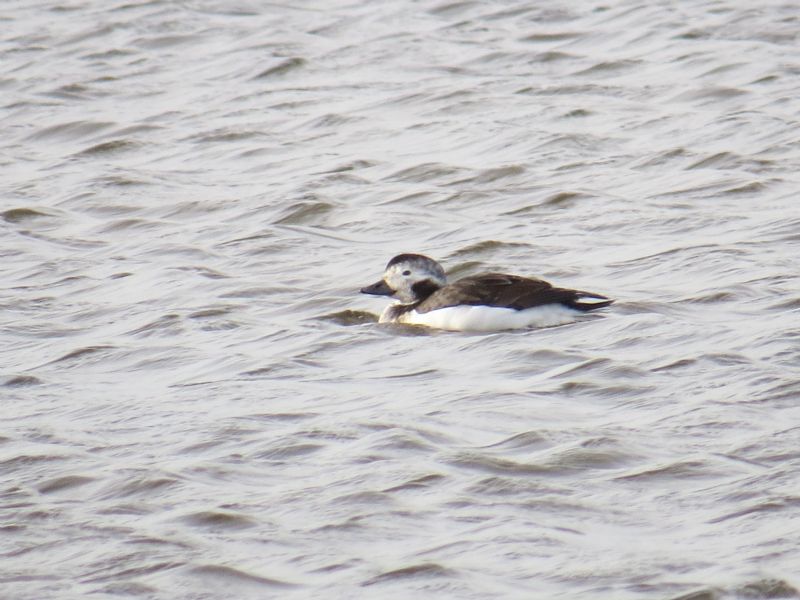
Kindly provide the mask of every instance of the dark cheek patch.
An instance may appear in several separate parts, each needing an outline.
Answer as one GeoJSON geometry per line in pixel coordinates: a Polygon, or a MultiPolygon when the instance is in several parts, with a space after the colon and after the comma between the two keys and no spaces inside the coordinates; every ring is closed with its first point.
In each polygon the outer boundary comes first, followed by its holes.
{"type": "Polygon", "coordinates": [[[411,287],[415,297],[419,300],[423,300],[439,289],[439,285],[428,279],[414,283],[411,287]]]}

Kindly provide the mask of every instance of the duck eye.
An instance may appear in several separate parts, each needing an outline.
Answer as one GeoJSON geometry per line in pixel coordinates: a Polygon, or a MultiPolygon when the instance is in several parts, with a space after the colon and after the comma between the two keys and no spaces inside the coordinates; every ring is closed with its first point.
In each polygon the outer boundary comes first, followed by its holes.
{"type": "Polygon", "coordinates": [[[406,270],[402,272],[403,277],[404,276],[409,276],[411,275],[411,271],[410,270],[406,270]]]}

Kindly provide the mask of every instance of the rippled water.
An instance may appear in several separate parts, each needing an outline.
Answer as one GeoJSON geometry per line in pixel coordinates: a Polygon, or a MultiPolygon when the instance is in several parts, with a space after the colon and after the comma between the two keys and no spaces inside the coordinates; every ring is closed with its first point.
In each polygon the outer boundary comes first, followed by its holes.
{"type": "Polygon", "coordinates": [[[795,3],[706,0],[698,2],[384,2],[12,1],[0,5],[0,252],[3,274],[0,319],[0,596],[17,600],[52,598],[555,598],[800,598],[800,328],[800,210],[797,196],[800,168],[800,13],[795,3]],[[617,305],[586,322],[538,331],[474,335],[377,326],[382,301],[356,294],[401,250],[440,258],[453,276],[498,268],[616,297],[617,305]]]}

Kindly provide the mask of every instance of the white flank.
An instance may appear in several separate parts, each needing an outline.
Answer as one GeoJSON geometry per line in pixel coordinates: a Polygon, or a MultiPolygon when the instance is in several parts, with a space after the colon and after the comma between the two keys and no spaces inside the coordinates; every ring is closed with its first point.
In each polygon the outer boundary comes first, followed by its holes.
{"type": "MultiPolygon", "coordinates": [[[[522,310],[498,307],[461,305],[434,310],[426,313],[418,313],[413,310],[402,315],[397,322],[454,331],[495,331],[535,327],[549,327],[573,322],[581,312],[558,304],[550,304],[522,310]]],[[[387,311],[381,318],[381,322],[386,322],[387,311]]]]}

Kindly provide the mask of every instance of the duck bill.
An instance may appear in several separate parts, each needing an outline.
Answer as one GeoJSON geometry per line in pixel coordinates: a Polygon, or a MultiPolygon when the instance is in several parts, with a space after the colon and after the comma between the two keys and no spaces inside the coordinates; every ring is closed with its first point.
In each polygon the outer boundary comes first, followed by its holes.
{"type": "Polygon", "coordinates": [[[390,296],[394,295],[395,291],[388,286],[385,281],[381,280],[373,284],[365,287],[360,290],[361,293],[372,295],[390,296]]]}

